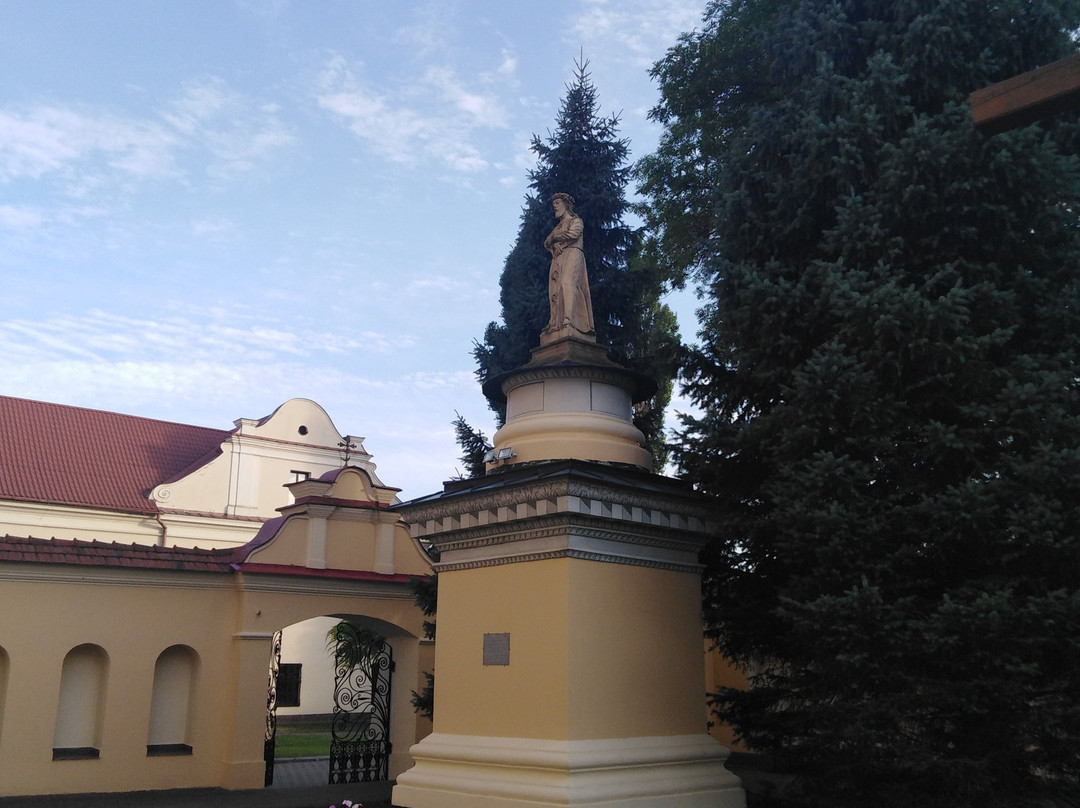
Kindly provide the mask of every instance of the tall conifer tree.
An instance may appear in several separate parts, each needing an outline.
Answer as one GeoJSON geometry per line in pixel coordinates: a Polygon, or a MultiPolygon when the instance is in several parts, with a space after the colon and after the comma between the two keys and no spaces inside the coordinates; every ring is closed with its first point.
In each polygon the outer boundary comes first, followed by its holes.
{"type": "MultiPolygon", "coordinates": [[[[612,359],[655,378],[661,391],[637,408],[635,423],[645,432],[658,467],[662,467],[667,455],[662,433],[664,409],[670,399],[671,382],[677,367],[678,333],[674,315],[660,300],[662,286],[658,268],[640,259],[640,235],[624,222],[630,208],[624,192],[630,177],[629,142],[618,137],[618,116],[600,116],[597,92],[587,71],[588,62],[577,62],[575,79],[568,87],[552,132],[545,139],[534,135],[531,148],[537,157],[537,167],[529,172],[529,192],[525,200],[517,239],[505,263],[500,282],[501,322],[491,322],[474,350],[480,381],[527,363],[548,318],[547,282],[551,257],[542,243],[555,224],[550,199],[555,192],[568,192],[575,200],[575,211],[584,219],[584,243],[598,343],[607,347],[612,359]]],[[[501,402],[491,402],[501,421],[504,416],[501,402]]]]}
{"type": "Polygon", "coordinates": [[[684,368],[703,415],[685,420],[677,458],[685,475],[716,498],[722,534],[711,552],[707,593],[709,627],[725,652],[754,672],[751,691],[720,693],[720,710],[754,749],[776,753],[798,780],[785,806],[1001,806],[1074,804],[1080,789],[1080,299],[1080,171],[1075,113],[988,139],[973,128],[966,98],[971,91],[1072,53],[1080,4],[1066,0],[731,0],[711,3],[700,31],[683,37],[654,70],[663,96],[654,116],[666,127],[658,152],[640,165],[657,251],[672,271],[694,273],[707,289],[701,343],[684,368]]]}

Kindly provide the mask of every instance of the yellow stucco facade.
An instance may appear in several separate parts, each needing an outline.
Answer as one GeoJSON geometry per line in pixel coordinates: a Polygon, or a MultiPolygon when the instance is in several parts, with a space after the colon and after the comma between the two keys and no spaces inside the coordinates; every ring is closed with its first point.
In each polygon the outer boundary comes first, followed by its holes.
{"type": "Polygon", "coordinates": [[[394,490],[378,488],[363,469],[345,469],[333,481],[311,482],[281,521],[269,523],[253,542],[236,552],[141,548],[108,545],[37,543],[38,558],[4,556],[0,564],[0,796],[201,787],[259,788],[264,780],[263,741],[267,710],[267,676],[274,632],[321,614],[339,616],[371,628],[391,644],[401,684],[393,692],[391,737],[397,743],[388,768],[392,777],[409,766],[407,749],[426,729],[418,724],[408,696],[420,683],[422,616],[414,604],[408,576],[430,574],[426,556],[387,507],[394,490]],[[322,535],[322,565],[310,566],[312,535],[322,535]]]}
{"type": "Polygon", "coordinates": [[[439,675],[436,680],[439,731],[482,736],[505,734],[515,737],[571,740],[685,734],[704,731],[702,704],[703,681],[699,655],[700,635],[692,630],[698,618],[698,581],[693,574],[577,559],[563,558],[466,570],[440,576],[439,620],[454,627],[455,636],[438,649],[439,675]],[[509,634],[510,665],[484,665],[483,650],[484,634],[509,634]],[[688,631],[673,630],[676,625],[690,626],[688,631]]]}

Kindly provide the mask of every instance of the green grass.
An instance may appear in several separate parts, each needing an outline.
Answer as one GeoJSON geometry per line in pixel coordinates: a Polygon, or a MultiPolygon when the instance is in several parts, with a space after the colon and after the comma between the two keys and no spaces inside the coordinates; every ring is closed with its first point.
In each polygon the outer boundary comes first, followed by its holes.
{"type": "Polygon", "coordinates": [[[326,724],[309,725],[303,724],[278,727],[275,748],[275,759],[281,759],[329,755],[331,740],[331,734],[326,724]]]}

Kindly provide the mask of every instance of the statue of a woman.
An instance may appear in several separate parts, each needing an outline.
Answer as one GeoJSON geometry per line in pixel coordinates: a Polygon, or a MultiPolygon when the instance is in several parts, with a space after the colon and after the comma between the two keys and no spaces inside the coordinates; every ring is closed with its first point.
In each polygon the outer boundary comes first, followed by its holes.
{"type": "Polygon", "coordinates": [[[552,255],[549,273],[549,283],[550,319],[542,333],[550,338],[556,333],[569,327],[578,333],[591,336],[595,334],[593,315],[585,257],[583,251],[583,221],[573,211],[573,198],[568,194],[559,192],[551,196],[554,214],[558,221],[557,225],[545,239],[544,246],[552,255]]]}

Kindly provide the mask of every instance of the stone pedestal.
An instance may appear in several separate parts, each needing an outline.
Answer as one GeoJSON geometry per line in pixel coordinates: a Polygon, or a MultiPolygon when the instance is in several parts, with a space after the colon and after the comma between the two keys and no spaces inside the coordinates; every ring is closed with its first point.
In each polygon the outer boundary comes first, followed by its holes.
{"type": "Polygon", "coordinates": [[[504,396],[507,403],[505,425],[493,435],[493,456],[487,467],[489,472],[514,464],[556,459],[577,458],[649,468],[652,458],[643,446],[644,436],[633,424],[633,404],[652,396],[657,386],[651,379],[622,367],[607,358],[606,350],[593,341],[581,337],[566,336],[543,343],[532,352],[532,360],[525,366],[489,379],[484,386],[484,393],[490,397],[504,396]]]}
{"type": "Polygon", "coordinates": [[[716,742],[707,735],[579,741],[491,738],[433,734],[412,749],[417,765],[400,778],[392,796],[396,805],[432,808],[478,808],[584,806],[591,808],[709,808],[746,805],[738,779],[717,762],[716,742]]]}
{"type": "Polygon", "coordinates": [[[706,734],[698,551],[709,531],[704,503],[682,484],[627,465],[567,460],[519,464],[482,478],[448,484],[444,492],[397,507],[415,536],[440,548],[434,733],[410,750],[416,765],[398,777],[393,803],[414,808],[487,808],[577,806],[634,806],[638,808],[740,807],[745,804],[739,780],[723,766],[728,751],[706,734]]]}

